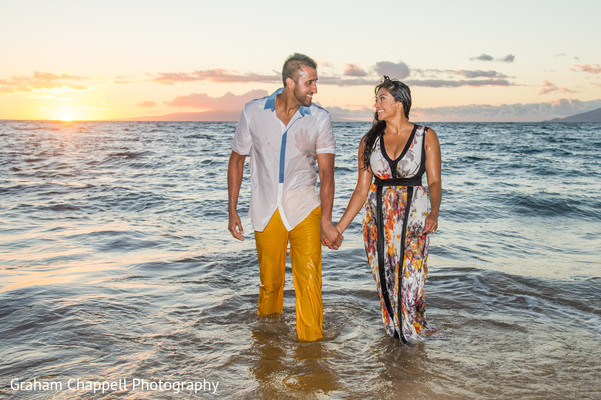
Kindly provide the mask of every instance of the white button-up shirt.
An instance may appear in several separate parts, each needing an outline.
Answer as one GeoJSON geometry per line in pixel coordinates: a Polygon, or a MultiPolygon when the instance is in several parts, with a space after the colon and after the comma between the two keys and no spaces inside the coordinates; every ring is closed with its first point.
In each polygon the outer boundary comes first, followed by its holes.
{"type": "Polygon", "coordinates": [[[314,104],[309,107],[301,106],[286,127],[277,116],[275,110],[275,98],[284,90],[281,88],[269,96],[248,102],[244,107],[233,139],[232,150],[241,155],[250,155],[251,195],[249,214],[254,231],[263,231],[277,208],[280,212],[284,224],[287,230],[291,230],[306,217],[320,204],[316,167],[317,154],[326,153],[335,153],[335,142],[330,114],[325,110],[314,104]]]}

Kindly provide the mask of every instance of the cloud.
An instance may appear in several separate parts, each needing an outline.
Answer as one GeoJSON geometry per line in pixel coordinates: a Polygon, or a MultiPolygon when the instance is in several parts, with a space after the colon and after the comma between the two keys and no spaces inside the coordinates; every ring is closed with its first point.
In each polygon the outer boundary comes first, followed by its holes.
{"type": "Polygon", "coordinates": [[[504,57],[498,58],[495,60],[498,61],[508,63],[513,63],[515,60],[515,56],[510,54],[504,57]]]}
{"type": "Polygon", "coordinates": [[[367,73],[363,68],[356,64],[350,63],[345,65],[344,71],[344,75],[346,76],[363,77],[367,75],[367,73]]]}
{"type": "Polygon", "coordinates": [[[240,74],[235,71],[233,71],[222,69],[211,69],[213,70],[196,71],[189,73],[160,73],[155,77],[152,80],[159,83],[173,85],[171,84],[182,82],[188,82],[207,81],[219,83],[236,83],[259,82],[265,82],[270,83],[281,82],[281,76],[275,73],[271,75],[249,74],[240,74]]]}
{"type": "Polygon", "coordinates": [[[575,65],[573,69],[571,70],[579,70],[585,72],[594,74],[598,74],[601,73],[601,65],[597,64],[593,65],[587,64],[583,65],[575,65]]]}
{"type": "Polygon", "coordinates": [[[88,78],[78,76],[64,74],[58,75],[51,73],[39,72],[35,71],[33,75],[33,79],[39,81],[52,81],[75,80],[83,80],[88,78]]]}
{"type": "Polygon", "coordinates": [[[414,86],[438,88],[453,88],[469,86],[470,87],[493,86],[515,86],[512,83],[504,79],[496,79],[474,80],[439,80],[432,79],[428,80],[408,80],[404,82],[410,86],[414,86]]]}
{"type": "Polygon", "coordinates": [[[582,101],[575,99],[563,99],[550,102],[522,104],[523,103],[511,104],[504,104],[496,106],[475,104],[460,106],[454,106],[427,108],[416,108],[415,111],[434,119],[444,119],[446,118],[454,120],[467,117],[473,120],[529,120],[538,121],[558,117],[566,116],[588,111],[601,107],[601,99],[589,101],[582,101]]]}
{"type": "Polygon", "coordinates": [[[348,76],[362,77],[367,75],[367,73],[363,68],[356,64],[351,63],[345,65],[344,71],[343,75],[348,76]]]}
{"type": "MultiPolygon", "coordinates": [[[[330,74],[319,75],[319,84],[343,87],[356,86],[367,86],[374,87],[383,75],[398,79],[404,80],[411,75],[411,69],[403,62],[379,61],[367,71],[357,64],[351,63],[345,64],[342,76],[330,74]]],[[[471,70],[416,70],[417,74],[427,74],[435,77],[441,74],[461,76],[468,79],[440,79],[415,79],[405,82],[411,85],[436,88],[445,87],[450,88],[468,86],[472,87],[489,86],[511,86],[515,85],[507,80],[507,76],[497,71],[471,70]],[[489,78],[487,79],[475,79],[477,78],[489,78]]],[[[247,83],[251,82],[268,83],[275,83],[279,84],[281,79],[279,74],[275,72],[271,75],[251,73],[241,74],[235,71],[220,69],[214,69],[201,71],[172,73],[166,72],[151,76],[151,80],[159,83],[172,85],[179,82],[192,82],[207,81],[221,83],[247,83]]]]}
{"type": "Polygon", "coordinates": [[[565,53],[559,53],[554,56],[559,58],[562,57],[570,57],[574,59],[576,61],[580,61],[580,58],[577,56],[570,56],[569,54],[565,53]]]}
{"type": "Polygon", "coordinates": [[[181,108],[190,108],[204,110],[209,110],[213,111],[218,110],[236,110],[238,115],[244,104],[251,100],[266,96],[270,93],[264,90],[253,90],[241,95],[235,95],[229,92],[221,97],[212,97],[203,93],[196,93],[184,96],[177,97],[166,103],[169,106],[181,108]]]}
{"type": "MultiPolygon", "coordinates": [[[[178,83],[207,81],[218,83],[247,83],[251,82],[268,83],[281,83],[281,75],[275,72],[271,75],[251,73],[241,74],[236,71],[221,69],[214,69],[210,70],[201,70],[190,72],[164,72],[156,74],[148,74],[154,82],[171,85],[178,83]]],[[[344,72],[344,76],[359,79],[348,79],[337,76],[319,75],[319,84],[327,84],[343,86],[376,85],[378,78],[382,75],[388,75],[395,78],[403,79],[409,75],[409,69],[406,64],[402,62],[396,63],[385,61],[376,63],[372,70],[374,79],[360,79],[369,75],[364,69],[355,64],[349,63],[345,65],[344,72]]]]}
{"type": "Polygon", "coordinates": [[[130,76],[118,76],[114,78],[114,83],[117,84],[132,84],[136,82],[136,80],[134,77],[130,76]]]}
{"type": "Polygon", "coordinates": [[[455,74],[464,76],[467,78],[478,78],[482,77],[491,78],[505,78],[505,75],[496,71],[488,70],[490,71],[474,70],[453,70],[448,72],[455,74]]]}
{"type": "Polygon", "coordinates": [[[25,93],[37,91],[51,91],[55,93],[71,91],[82,91],[89,89],[84,86],[71,83],[70,81],[77,81],[86,80],[90,78],[65,74],[57,74],[35,71],[32,76],[17,75],[5,80],[0,80],[0,94],[11,93],[25,93]]]}
{"type": "Polygon", "coordinates": [[[548,81],[544,81],[543,83],[543,87],[539,92],[539,94],[545,94],[549,93],[558,89],[558,87],[548,81]]]}
{"type": "Polygon", "coordinates": [[[157,103],[153,101],[145,101],[137,104],[138,107],[142,107],[149,108],[157,107],[157,103]]]}
{"type": "MultiPolygon", "coordinates": [[[[486,86],[514,86],[516,85],[505,79],[495,78],[489,79],[456,79],[415,79],[403,80],[403,82],[410,86],[415,86],[437,88],[477,87],[486,86]]],[[[367,86],[374,87],[378,84],[380,77],[368,78],[353,78],[330,77],[326,76],[319,78],[319,84],[343,87],[352,86],[367,86]]],[[[499,73],[499,77],[504,76],[499,73]]]]}
{"type": "MultiPolygon", "coordinates": [[[[449,74],[462,76],[468,79],[410,79],[403,81],[410,86],[414,86],[438,88],[453,88],[469,86],[469,87],[492,86],[513,86],[514,84],[505,79],[507,76],[497,71],[469,70],[416,70],[417,74],[434,76],[443,74],[448,76],[449,74]],[[488,79],[474,79],[476,78],[490,78],[488,79]]],[[[372,70],[384,74],[391,71],[391,77],[396,77],[393,75],[396,68],[398,74],[404,79],[410,75],[409,67],[403,62],[395,63],[382,61],[376,64],[372,70]]]]}
{"type": "MultiPolygon", "coordinates": [[[[414,86],[436,88],[447,88],[470,87],[495,86],[514,86],[516,85],[505,79],[461,80],[428,79],[414,80],[403,80],[410,87],[414,86]]],[[[359,79],[355,80],[351,79],[329,78],[320,79],[320,83],[325,84],[341,86],[376,86],[379,80],[363,79],[359,79]]]]}
{"type": "Polygon", "coordinates": [[[386,61],[377,62],[373,69],[377,75],[381,76],[386,75],[392,77],[390,78],[404,79],[410,75],[410,71],[408,66],[404,62],[400,61],[397,63],[386,61]]]}
{"type": "Polygon", "coordinates": [[[470,60],[483,61],[490,62],[494,60],[495,61],[509,63],[513,63],[515,60],[515,56],[510,54],[503,57],[497,58],[496,59],[492,56],[484,53],[479,56],[470,58],[470,60]]]}
{"type": "Polygon", "coordinates": [[[494,58],[491,56],[483,53],[479,56],[470,58],[470,60],[485,61],[493,61],[494,58]]]}
{"type": "Polygon", "coordinates": [[[561,91],[567,93],[576,93],[572,90],[564,87],[561,87],[561,88],[550,82],[545,80],[543,83],[543,87],[539,92],[540,95],[550,93],[556,91],[561,91]]]}
{"type": "Polygon", "coordinates": [[[345,78],[333,76],[320,76],[318,80],[318,85],[320,84],[338,86],[344,87],[349,86],[375,86],[377,83],[379,78],[375,77],[371,78],[345,78]]]}
{"type": "Polygon", "coordinates": [[[331,113],[332,120],[336,121],[359,120],[363,120],[370,121],[373,119],[374,113],[372,109],[367,107],[350,109],[341,107],[334,106],[325,108],[331,113]]]}

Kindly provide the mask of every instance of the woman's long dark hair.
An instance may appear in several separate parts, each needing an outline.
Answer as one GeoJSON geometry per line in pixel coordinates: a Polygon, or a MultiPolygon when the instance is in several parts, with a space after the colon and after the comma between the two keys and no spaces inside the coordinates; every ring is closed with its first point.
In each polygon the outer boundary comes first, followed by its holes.
{"type": "MultiPolygon", "coordinates": [[[[393,97],[397,101],[402,103],[405,116],[409,119],[409,113],[412,101],[409,87],[397,79],[391,79],[387,76],[383,76],[383,77],[379,84],[376,86],[374,90],[376,97],[379,90],[382,88],[386,89],[393,97]]],[[[386,127],[385,121],[379,121],[377,112],[375,111],[373,124],[371,128],[364,136],[362,140],[364,141],[363,162],[365,170],[369,167],[369,161],[373,148],[375,142],[377,138],[382,136],[386,127]]]]}

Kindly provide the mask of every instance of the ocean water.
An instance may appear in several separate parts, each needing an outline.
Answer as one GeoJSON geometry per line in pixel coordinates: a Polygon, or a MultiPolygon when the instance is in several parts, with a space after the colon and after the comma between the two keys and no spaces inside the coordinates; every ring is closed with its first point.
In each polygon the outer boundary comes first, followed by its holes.
{"type": "MultiPolygon", "coordinates": [[[[173,399],[204,398],[266,399],[601,399],[601,177],[601,124],[499,123],[429,125],[438,132],[443,156],[443,196],[438,233],[432,237],[426,287],[427,319],[439,332],[416,346],[404,346],[386,336],[379,315],[379,301],[363,248],[359,216],[348,229],[340,251],[323,250],[324,340],[313,344],[296,341],[293,286],[288,265],[283,315],[258,319],[256,313],[259,279],[250,221],[244,216],[245,242],[234,241],[227,230],[226,169],[235,123],[97,122],[41,122],[1,121],[0,132],[0,399],[173,399]]],[[[369,123],[335,123],[337,142],[335,220],[340,217],[355,185],[357,146],[369,123]]],[[[245,216],[249,202],[249,182],[246,174],[238,211],[245,216]]]]}

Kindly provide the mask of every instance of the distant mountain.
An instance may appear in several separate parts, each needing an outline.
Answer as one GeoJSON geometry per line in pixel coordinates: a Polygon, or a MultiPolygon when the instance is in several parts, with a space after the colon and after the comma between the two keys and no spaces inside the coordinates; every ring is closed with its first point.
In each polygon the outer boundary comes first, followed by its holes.
{"type": "Polygon", "coordinates": [[[550,122],[601,122],[601,108],[586,112],[567,117],[563,118],[556,118],[549,121],[550,122]]]}
{"type": "MultiPolygon", "coordinates": [[[[198,112],[183,112],[151,116],[144,116],[122,119],[125,121],[223,121],[238,122],[240,118],[242,108],[230,110],[217,110],[198,112]]],[[[371,121],[372,113],[370,109],[364,109],[360,111],[351,111],[338,107],[331,107],[327,110],[331,113],[332,120],[336,122],[359,121],[371,121]]]]}
{"type": "Polygon", "coordinates": [[[124,119],[127,121],[238,121],[240,116],[240,111],[233,112],[231,111],[219,111],[215,112],[183,112],[157,116],[150,116],[131,118],[124,119]]]}

